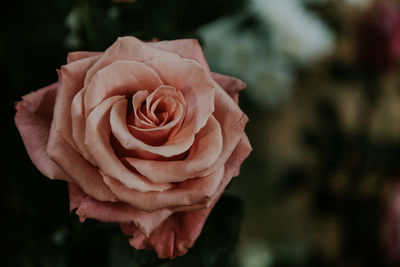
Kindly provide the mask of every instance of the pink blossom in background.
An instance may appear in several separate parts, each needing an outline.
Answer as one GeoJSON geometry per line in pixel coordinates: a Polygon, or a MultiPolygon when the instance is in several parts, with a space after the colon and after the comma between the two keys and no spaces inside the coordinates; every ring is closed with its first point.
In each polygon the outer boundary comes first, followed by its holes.
{"type": "Polygon", "coordinates": [[[394,183],[386,186],[385,191],[386,200],[385,201],[385,212],[386,212],[383,223],[383,234],[384,244],[388,252],[388,255],[395,261],[400,263],[400,183],[394,183]]]}
{"type": "Polygon", "coordinates": [[[360,59],[362,64],[369,69],[380,71],[390,69],[399,63],[400,59],[400,9],[399,5],[396,1],[388,0],[377,0],[371,7],[365,15],[360,26],[359,53],[360,59]]]}

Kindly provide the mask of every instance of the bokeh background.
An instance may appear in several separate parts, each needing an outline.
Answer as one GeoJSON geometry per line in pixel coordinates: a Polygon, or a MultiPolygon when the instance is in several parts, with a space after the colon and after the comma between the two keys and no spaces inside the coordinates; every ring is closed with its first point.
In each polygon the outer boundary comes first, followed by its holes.
{"type": "Polygon", "coordinates": [[[105,0],[21,0],[9,2],[0,8],[1,137],[0,218],[0,266],[113,266],[225,266],[248,267],[369,266],[373,267],[400,266],[400,1],[389,0],[138,0],[130,2],[105,0]],[[21,96],[53,82],[57,79],[56,69],[65,64],[68,51],[81,50],[102,51],[122,35],[132,35],[144,40],[191,38],[199,39],[212,70],[241,78],[249,87],[240,95],[240,104],[251,119],[246,129],[254,150],[242,167],[240,176],[234,179],[209,218],[201,236],[187,255],[172,261],[157,259],[152,251],[138,251],[130,247],[117,226],[89,220],[81,224],[76,215],[69,215],[67,188],[64,182],[47,180],[30,162],[13,122],[14,104],[21,96]]]}

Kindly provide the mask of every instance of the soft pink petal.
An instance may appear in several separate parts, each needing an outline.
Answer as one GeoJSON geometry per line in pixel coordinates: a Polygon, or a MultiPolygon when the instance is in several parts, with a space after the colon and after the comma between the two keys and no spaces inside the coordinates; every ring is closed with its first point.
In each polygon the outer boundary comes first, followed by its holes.
{"type": "Polygon", "coordinates": [[[175,155],[182,153],[187,150],[193,144],[194,136],[206,123],[209,117],[214,112],[214,94],[216,85],[206,69],[205,69],[195,61],[186,59],[174,58],[157,58],[146,62],[146,64],[152,67],[162,79],[164,84],[174,87],[181,91],[186,101],[186,112],[184,121],[180,129],[175,136],[169,139],[167,143],[179,148],[174,151],[175,155]]]}
{"type": "Polygon", "coordinates": [[[176,40],[156,42],[149,42],[148,45],[170,52],[180,55],[181,57],[196,60],[200,64],[207,69],[209,69],[207,62],[205,58],[201,47],[197,39],[181,39],[180,40],[176,40]]]}
{"type": "Polygon", "coordinates": [[[89,57],[91,57],[101,55],[103,54],[103,52],[99,52],[83,51],[76,51],[68,53],[67,60],[67,64],[71,63],[75,61],[89,57]]]}
{"type": "Polygon", "coordinates": [[[166,209],[153,212],[146,212],[133,207],[125,203],[119,202],[109,202],[99,201],[89,196],[85,193],[76,185],[72,183],[68,184],[70,200],[70,207],[71,211],[76,209],[76,214],[79,215],[81,222],[88,218],[91,219],[96,219],[103,222],[112,222],[130,225],[132,224],[136,226],[144,236],[149,236],[152,231],[156,228],[167,218],[172,214],[172,211],[166,210],[166,209]]]}
{"type": "MultiPolygon", "coordinates": [[[[128,125],[125,117],[127,107],[126,100],[125,100],[115,104],[111,112],[111,126],[112,132],[116,138],[125,149],[131,150],[148,152],[166,157],[169,157],[180,154],[184,151],[182,147],[184,144],[178,144],[167,142],[161,145],[148,144],[141,138],[145,138],[148,135],[153,135],[158,133],[161,137],[165,137],[167,138],[175,133],[174,128],[179,127],[184,119],[182,104],[179,110],[181,115],[176,117],[176,119],[168,124],[160,127],[143,129],[128,125]]],[[[161,140],[152,140],[152,142],[158,142],[161,140]]],[[[165,88],[164,85],[158,89],[165,88]]],[[[133,112],[137,112],[135,107],[133,112]]],[[[183,98],[178,101],[184,101],[183,98]]],[[[181,98],[178,93],[177,97],[181,98]]],[[[135,97],[133,101],[137,101],[135,97]]]]}
{"type": "Polygon", "coordinates": [[[142,62],[149,60],[153,58],[162,57],[179,57],[172,53],[161,50],[150,46],[134,37],[127,36],[125,37],[119,37],[104,53],[99,60],[88,72],[85,79],[85,86],[88,85],[96,73],[101,69],[114,62],[118,60],[132,60],[142,62]]]}
{"type": "Polygon", "coordinates": [[[130,240],[131,245],[138,249],[154,249],[160,258],[174,258],[178,256],[184,255],[193,244],[200,234],[205,222],[213,207],[223,192],[226,186],[230,182],[232,176],[239,173],[240,166],[243,161],[251,152],[251,148],[246,135],[244,133],[240,141],[225,166],[225,172],[223,181],[219,187],[215,197],[209,207],[203,210],[187,212],[177,212],[173,214],[167,219],[147,238],[144,236],[132,226],[128,227],[124,225],[120,225],[124,233],[133,236],[130,240]]]}
{"type": "Polygon", "coordinates": [[[246,88],[246,84],[240,80],[236,78],[221,74],[217,73],[211,73],[212,77],[235,101],[238,104],[238,100],[239,92],[242,90],[246,88]]]}
{"type": "Polygon", "coordinates": [[[195,177],[200,177],[210,174],[210,169],[209,168],[218,158],[222,150],[222,145],[223,141],[221,133],[221,129],[218,123],[214,117],[210,116],[208,123],[200,131],[196,136],[193,146],[190,148],[189,155],[184,160],[172,161],[147,160],[136,158],[126,158],[126,161],[134,167],[135,167],[137,171],[154,182],[162,183],[167,182],[178,182],[195,177]]]}
{"type": "Polygon", "coordinates": [[[181,108],[181,116],[177,118],[169,123],[160,127],[152,128],[141,128],[134,126],[126,124],[125,118],[127,107],[127,101],[120,101],[113,106],[111,113],[111,126],[112,132],[119,142],[128,149],[141,150],[146,150],[146,147],[153,146],[157,147],[162,144],[164,144],[174,127],[179,126],[178,123],[183,120],[183,108],[181,108]],[[133,143],[135,148],[129,145],[133,143]]]}
{"type": "Polygon", "coordinates": [[[23,141],[29,156],[41,173],[52,179],[70,180],[69,176],[51,159],[49,157],[46,150],[49,134],[58,84],[53,84],[38,90],[23,97],[22,101],[17,103],[15,107],[17,111],[15,118],[15,122],[23,141]]]}
{"type": "Polygon", "coordinates": [[[240,172],[240,167],[244,160],[248,157],[252,150],[252,148],[248,138],[246,134],[244,132],[239,143],[236,147],[234,151],[227,162],[225,164],[225,176],[230,177],[238,176],[240,172]]]}
{"type": "Polygon", "coordinates": [[[100,104],[92,111],[87,119],[85,141],[86,146],[89,153],[100,169],[105,175],[113,177],[123,183],[126,187],[135,189],[142,192],[155,191],[162,191],[172,187],[172,184],[154,184],[145,177],[126,168],[117,157],[111,146],[110,141],[111,126],[110,125],[110,112],[113,105],[120,101],[126,101],[125,96],[114,96],[109,98],[100,104]]]}
{"type": "Polygon", "coordinates": [[[94,56],[79,60],[63,66],[59,72],[59,83],[60,83],[54,108],[54,114],[53,121],[55,125],[54,130],[57,130],[66,141],[76,150],[78,149],[73,139],[72,133],[71,110],[71,104],[75,95],[82,89],[86,71],[98,60],[99,56],[94,56]]]}
{"type": "Polygon", "coordinates": [[[104,183],[100,174],[97,169],[86,160],[63,139],[53,128],[55,127],[53,122],[47,146],[47,153],[51,159],[64,169],[67,174],[72,178],[73,182],[78,184],[86,193],[99,200],[104,201],[117,201],[116,197],[104,183]]]}
{"type": "Polygon", "coordinates": [[[163,84],[156,72],[142,63],[134,61],[121,60],[115,62],[100,70],[94,75],[90,84],[88,84],[84,103],[86,116],[88,116],[91,110],[97,105],[109,97],[117,95],[132,95],[138,91],[145,90],[151,92],[163,84]]]}
{"type": "Polygon", "coordinates": [[[84,105],[84,98],[86,91],[86,87],[77,93],[74,98],[72,102],[71,109],[72,131],[72,136],[75,143],[81,155],[87,160],[94,165],[94,161],[88,152],[85,143],[86,123],[86,119],[84,105]]]}
{"type": "Polygon", "coordinates": [[[216,191],[222,180],[224,172],[224,167],[203,178],[199,178],[189,179],[176,185],[176,187],[160,192],[139,192],[139,191],[127,188],[117,180],[106,176],[104,176],[104,181],[117,196],[120,200],[140,209],[148,211],[152,211],[167,208],[172,209],[184,207],[188,210],[201,208],[198,206],[190,206],[202,202],[202,208],[208,206],[209,200],[214,196],[216,191]]]}
{"type": "Polygon", "coordinates": [[[126,111],[126,104],[121,103],[120,105],[117,105],[112,114],[111,127],[112,125],[112,131],[115,136],[124,148],[130,150],[134,150],[138,152],[142,151],[147,152],[165,157],[170,157],[181,154],[181,153],[186,151],[190,145],[190,140],[186,142],[182,143],[168,142],[160,146],[156,146],[150,145],[142,141],[134,136],[129,129],[125,117],[120,114],[124,114],[124,107],[126,111]]]}
{"type": "Polygon", "coordinates": [[[132,98],[132,103],[133,111],[127,118],[127,122],[141,128],[153,128],[155,127],[149,119],[142,114],[140,110],[141,108],[144,104],[149,94],[149,92],[145,90],[141,91],[139,91],[134,94],[132,98]]]}
{"type": "MultiPolygon", "coordinates": [[[[184,106],[185,106],[186,103],[184,98],[181,92],[176,89],[175,87],[163,85],[158,88],[149,95],[146,100],[146,113],[148,118],[154,123],[154,121],[158,121],[158,119],[156,115],[155,114],[155,110],[159,103],[164,97],[168,97],[169,99],[176,100],[172,102],[175,103],[179,103],[184,106]]],[[[167,112],[173,115],[174,111],[175,110],[164,110],[167,112]]],[[[160,125],[160,121],[155,124],[160,125]]]]}
{"type": "Polygon", "coordinates": [[[215,98],[215,110],[213,115],[217,120],[221,126],[223,145],[222,152],[214,163],[210,168],[211,171],[217,169],[221,166],[225,164],[239,142],[244,132],[245,125],[248,121],[247,115],[245,115],[234,101],[220,86],[216,85],[215,98]]]}
{"type": "Polygon", "coordinates": [[[152,246],[148,238],[140,232],[140,230],[132,224],[120,224],[121,230],[125,235],[131,236],[135,236],[135,238],[130,240],[130,244],[137,249],[148,249],[148,250],[152,249],[152,246]]]}

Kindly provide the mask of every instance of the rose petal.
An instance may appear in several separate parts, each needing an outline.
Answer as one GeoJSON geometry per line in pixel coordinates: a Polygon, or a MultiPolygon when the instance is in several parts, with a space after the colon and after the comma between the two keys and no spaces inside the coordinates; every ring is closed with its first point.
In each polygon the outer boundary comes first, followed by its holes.
{"type": "Polygon", "coordinates": [[[192,247],[195,241],[200,234],[205,222],[213,207],[219,198],[234,174],[239,174],[240,165],[249,154],[251,150],[251,147],[245,134],[244,133],[241,139],[225,166],[225,172],[223,181],[219,187],[215,197],[209,207],[203,210],[188,212],[178,212],[173,214],[167,219],[157,228],[151,234],[149,238],[147,238],[137,231],[132,226],[128,228],[122,224],[121,227],[126,234],[134,234],[130,241],[131,245],[138,249],[154,249],[160,258],[174,258],[183,255],[187,252],[188,248],[192,247]]]}
{"type": "Polygon", "coordinates": [[[167,86],[163,85],[158,88],[147,97],[146,102],[146,111],[147,117],[154,123],[155,121],[157,125],[162,124],[158,120],[157,116],[155,115],[155,111],[158,106],[163,99],[165,98],[173,100],[172,103],[175,104],[173,108],[173,109],[166,110],[164,111],[171,114],[173,113],[176,106],[176,102],[180,103],[185,106],[185,101],[183,96],[182,93],[175,88],[171,86],[167,86]]]}
{"type": "Polygon", "coordinates": [[[143,105],[147,98],[149,94],[149,92],[145,90],[141,91],[139,91],[134,94],[132,98],[132,102],[133,112],[128,116],[127,121],[128,123],[131,122],[137,127],[148,129],[148,128],[152,128],[157,127],[145,116],[144,116],[140,109],[143,105]]]}
{"type": "MultiPolygon", "coordinates": [[[[176,147],[173,143],[171,146],[169,142],[164,143],[167,137],[175,135],[176,131],[175,129],[179,127],[184,119],[184,108],[182,104],[178,104],[177,114],[174,120],[163,126],[153,128],[147,127],[143,129],[130,125],[128,126],[125,118],[126,114],[127,105],[126,101],[122,101],[115,104],[111,112],[111,128],[114,135],[123,147],[129,150],[133,150],[148,151],[152,153],[167,156],[171,156],[175,153],[176,147]],[[164,144],[160,146],[163,142],[164,144]]],[[[183,96],[174,88],[167,86],[161,86],[152,93],[147,99],[151,100],[154,95],[157,96],[158,94],[175,97],[177,101],[184,102],[183,96]]],[[[136,93],[133,99],[134,105],[134,112],[138,112],[138,108],[136,105],[145,97],[141,93],[140,96],[136,97],[136,93]]],[[[142,126],[147,124],[137,116],[137,121],[142,121],[142,126]]]]}
{"type": "Polygon", "coordinates": [[[128,142],[132,142],[135,139],[136,146],[140,149],[140,147],[158,146],[164,144],[172,130],[177,126],[179,126],[179,122],[183,120],[183,109],[180,104],[181,115],[171,122],[166,125],[160,126],[162,127],[144,129],[136,127],[131,125],[127,125],[121,126],[121,123],[125,123],[124,122],[121,117],[126,111],[126,102],[121,101],[114,106],[111,112],[111,123],[112,131],[115,136],[122,144],[126,144],[127,140],[126,138],[129,138],[128,142]],[[132,135],[130,139],[127,132],[127,131],[132,135]]]}
{"type": "Polygon", "coordinates": [[[164,84],[172,86],[181,91],[186,102],[186,112],[184,121],[180,129],[173,138],[167,142],[175,147],[174,154],[169,153],[169,155],[163,154],[163,156],[171,156],[182,153],[187,150],[193,144],[194,136],[206,123],[209,117],[214,112],[214,101],[215,83],[205,69],[195,61],[186,59],[166,58],[156,58],[145,63],[156,71],[162,80],[164,84]]]}
{"type": "Polygon", "coordinates": [[[216,85],[215,98],[215,111],[213,115],[217,120],[221,126],[223,145],[221,154],[219,156],[212,166],[210,166],[210,171],[216,170],[228,160],[235,148],[241,139],[244,131],[245,126],[248,121],[247,115],[245,115],[234,101],[220,86],[216,85]]]}
{"type": "Polygon", "coordinates": [[[132,224],[120,224],[121,230],[124,234],[129,236],[133,236],[136,238],[130,240],[130,244],[137,249],[152,249],[152,246],[147,237],[141,233],[139,229],[132,224]]]}
{"type": "Polygon", "coordinates": [[[135,208],[125,203],[101,202],[89,196],[85,193],[76,185],[72,183],[68,184],[70,200],[70,207],[71,211],[76,209],[76,213],[82,222],[87,218],[96,219],[103,222],[111,222],[127,224],[134,224],[141,232],[145,236],[149,236],[152,231],[156,228],[167,218],[173,213],[167,209],[157,211],[150,213],[135,208]]]}
{"type": "Polygon", "coordinates": [[[221,129],[218,123],[214,117],[210,116],[206,126],[202,128],[195,138],[195,142],[190,150],[188,157],[183,160],[175,161],[146,160],[137,158],[124,158],[128,163],[135,167],[137,171],[154,182],[162,183],[169,182],[178,182],[195,177],[201,177],[209,174],[209,168],[218,158],[222,150],[222,145],[223,141],[221,133],[221,129]]]}
{"type": "Polygon", "coordinates": [[[58,83],[53,84],[38,90],[23,97],[22,101],[17,103],[15,107],[17,111],[15,118],[15,122],[23,141],[27,151],[32,161],[42,174],[52,179],[70,180],[69,176],[48,156],[46,150],[55,100],[57,91],[58,83]]]}
{"type": "Polygon", "coordinates": [[[47,146],[47,153],[51,159],[55,161],[72,179],[76,183],[88,194],[97,199],[103,201],[117,201],[116,197],[104,183],[101,176],[96,168],[87,161],[70,146],[54,129],[55,126],[53,121],[47,146]]]}
{"type": "Polygon", "coordinates": [[[86,71],[98,60],[99,56],[94,56],[79,60],[63,66],[59,72],[59,83],[60,83],[55,104],[53,121],[55,125],[54,130],[57,130],[64,139],[76,150],[78,150],[72,135],[71,106],[72,101],[77,93],[82,89],[86,71]]]}
{"type": "Polygon", "coordinates": [[[252,150],[252,148],[248,138],[246,134],[243,132],[242,136],[239,143],[238,144],[226,163],[225,164],[225,176],[230,177],[234,177],[239,175],[240,171],[240,167],[243,162],[249,155],[252,150]]]}
{"type": "Polygon", "coordinates": [[[201,47],[197,39],[181,39],[180,40],[176,40],[156,42],[149,42],[148,45],[154,47],[170,52],[180,55],[181,57],[195,60],[204,67],[208,70],[209,68],[201,47]]]}
{"type": "Polygon", "coordinates": [[[147,211],[152,211],[167,208],[174,210],[174,208],[186,207],[187,210],[200,208],[197,206],[192,207],[190,206],[203,201],[203,207],[208,206],[208,201],[204,201],[204,200],[212,198],[221,182],[224,172],[224,167],[215,172],[205,177],[191,179],[177,184],[176,187],[166,190],[161,193],[157,192],[139,192],[139,191],[127,188],[117,180],[107,176],[103,177],[105,182],[109,187],[117,196],[120,200],[140,209],[147,211]]]}
{"type": "Polygon", "coordinates": [[[86,123],[86,119],[84,105],[84,99],[86,92],[86,87],[77,93],[74,98],[72,102],[71,109],[72,131],[72,136],[77,148],[82,156],[92,164],[95,164],[94,160],[91,156],[87,150],[85,143],[86,123]]]}
{"type": "Polygon", "coordinates": [[[178,57],[177,55],[152,47],[134,37],[128,36],[124,37],[119,37],[116,42],[107,49],[96,64],[88,71],[85,80],[84,84],[85,86],[89,84],[94,76],[99,70],[116,61],[121,60],[133,60],[138,62],[142,62],[158,57],[178,57]]]}
{"type": "Polygon", "coordinates": [[[121,60],[115,62],[100,70],[94,75],[92,80],[87,89],[84,103],[86,117],[90,113],[93,108],[104,100],[112,96],[119,95],[132,95],[138,91],[145,90],[151,92],[163,84],[155,71],[144,64],[140,62],[121,60]]]}
{"type": "Polygon", "coordinates": [[[234,99],[237,104],[238,102],[239,92],[242,90],[246,88],[246,84],[240,80],[236,78],[221,74],[212,72],[211,74],[213,78],[230,96],[234,99]]]}
{"type": "Polygon", "coordinates": [[[123,183],[126,187],[135,189],[142,192],[155,191],[162,191],[172,187],[172,184],[157,184],[153,183],[141,175],[128,170],[120,161],[116,156],[111,146],[110,141],[111,126],[110,125],[110,112],[113,105],[119,101],[126,101],[125,96],[114,96],[107,99],[96,107],[90,114],[86,122],[86,128],[85,143],[89,153],[100,169],[105,175],[113,177],[123,183]]]}
{"type": "Polygon", "coordinates": [[[71,63],[75,61],[89,57],[91,57],[101,55],[103,54],[103,52],[99,52],[83,51],[76,51],[68,53],[67,60],[67,64],[71,63]]]}
{"type": "Polygon", "coordinates": [[[126,104],[122,104],[117,105],[113,113],[113,117],[111,121],[112,131],[115,136],[124,148],[130,150],[144,151],[147,152],[165,157],[170,157],[181,154],[187,150],[187,143],[178,143],[168,142],[160,146],[155,146],[148,144],[133,136],[126,123],[125,119],[122,115],[126,109],[126,104]]]}

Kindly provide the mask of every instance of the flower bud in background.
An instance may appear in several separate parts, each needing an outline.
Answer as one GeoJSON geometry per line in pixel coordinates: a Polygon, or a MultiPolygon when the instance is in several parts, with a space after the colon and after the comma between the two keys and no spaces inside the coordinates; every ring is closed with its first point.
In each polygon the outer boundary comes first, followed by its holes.
{"type": "Polygon", "coordinates": [[[363,67],[369,70],[376,71],[383,71],[391,69],[399,63],[400,55],[400,7],[395,1],[389,0],[377,0],[366,13],[361,21],[359,41],[359,60],[363,67]]]}
{"type": "Polygon", "coordinates": [[[388,253],[388,256],[394,260],[400,263],[400,184],[399,182],[389,185],[385,189],[385,204],[386,208],[385,215],[382,228],[383,232],[383,241],[388,253]]]}

